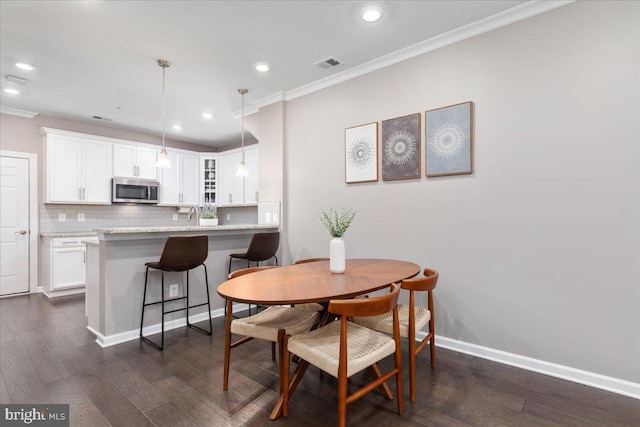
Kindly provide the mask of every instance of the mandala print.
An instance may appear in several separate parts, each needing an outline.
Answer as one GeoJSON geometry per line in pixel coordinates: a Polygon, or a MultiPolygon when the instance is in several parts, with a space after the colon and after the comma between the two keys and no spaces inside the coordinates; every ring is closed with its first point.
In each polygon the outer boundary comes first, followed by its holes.
{"type": "Polygon", "coordinates": [[[351,166],[357,169],[363,169],[370,165],[374,156],[374,144],[367,138],[361,137],[352,142],[348,150],[348,161],[351,166]]]}
{"type": "Polygon", "coordinates": [[[434,131],[431,141],[431,148],[436,155],[441,158],[448,159],[452,158],[458,155],[462,150],[465,142],[463,129],[459,126],[454,124],[444,124],[434,131]]]}
{"type": "Polygon", "coordinates": [[[385,144],[385,156],[388,161],[393,164],[400,165],[408,163],[416,154],[416,137],[406,130],[400,130],[392,133],[386,141],[385,144]]]}

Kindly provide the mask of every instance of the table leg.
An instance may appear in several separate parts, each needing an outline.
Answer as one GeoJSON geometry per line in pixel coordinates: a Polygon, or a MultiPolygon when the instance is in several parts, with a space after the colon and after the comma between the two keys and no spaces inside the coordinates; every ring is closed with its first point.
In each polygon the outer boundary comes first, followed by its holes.
{"type": "MultiPolygon", "coordinates": [[[[389,387],[385,381],[378,388],[382,395],[388,399],[393,401],[393,395],[389,387]]],[[[383,376],[376,362],[367,368],[371,376],[374,380],[383,376]]]]}
{"type": "MultiPolygon", "coordinates": [[[[293,394],[304,374],[309,366],[309,362],[304,360],[300,360],[300,362],[297,366],[295,371],[288,386],[289,388],[289,398],[293,394]]],[[[271,413],[270,418],[272,420],[276,419],[282,415],[283,401],[283,395],[281,394],[278,401],[274,407],[271,413]]]]}

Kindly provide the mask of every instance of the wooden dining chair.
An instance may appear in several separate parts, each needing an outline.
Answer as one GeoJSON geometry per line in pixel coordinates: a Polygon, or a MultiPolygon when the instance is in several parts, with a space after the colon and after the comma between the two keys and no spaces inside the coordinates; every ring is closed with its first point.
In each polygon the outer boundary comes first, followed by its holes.
{"type": "MultiPolygon", "coordinates": [[[[294,335],[308,330],[318,322],[320,316],[318,312],[303,310],[282,306],[270,306],[264,310],[251,316],[232,320],[228,329],[226,329],[225,343],[223,389],[228,390],[229,369],[231,349],[247,342],[255,338],[270,341],[271,345],[272,360],[275,360],[275,354],[276,342],[278,346],[278,355],[280,387],[282,393],[282,365],[283,343],[285,334],[294,335]],[[232,343],[230,334],[242,335],[243,337],[232,343]]],[[[229,279],[256,272],[279,267],[275,266],[263,266],[237,270],[228,275],[229,279]]],[[[229,300],[226,305],[228,311],[232,313],[231,301],[229,300]]]]}
{"type": "MultiPolygon", "coordinates": [[[[437,271],[428,268],[423,271],[425,277],[406,279],[401,282],[401,288],[409,291],[409,305],[399,304],[398,308],[400,320],[400,336],[408,339],[410,378],[410,401],[415,403],[416,375],[416,356],[429,342],[430,346],[431,369],[436,367],[435,346],[435,328],[434,315],[433,292],[436,286],[439,275],[437,271]],[[424,292],[427,292],[427,309],[415,305],[415,292],[424,292]],[[428,324],[429,326],[427,334],[416,346],[416,333],[428,324]]],[[[371,329],[393,335],[393,314],[389,312],[377,316],[367,317],[356,316],[352,320],[356,323],[371,329]]]]}
{"type": "Polygon", "coordinates": [[[320,328],[293,336],[285,335],[282,370],[284,387],[283,398],[283,416],[288,416],[289,390],[289,355],[292,353],[338,379],[338,414],[339,426],[346,426],[346,406],[374,389],[382,386],[395,375],[396,381],[397,405],[399,415],[403,415],[401,353],[399,323],[397,303],[400,287],[393,284],[390,293],[381,296],[363,299],[330,300],[328,311],[340,316],[340,320],[332,322],[320,328]],[[370,316],[377,315],[392,311],[394,333],[392,339],[387,335],[364,327],[348,320],[349,316],[370,316]],[[374,380],[349,395],[347,388],[347,379],[357,373],[368,368],[374,380]],[[377,362],[392,354],[395,355],[395,368],[382,375],[377,366],[377,362]]]}
{"type": "MultiPolygon", "coordinates": [[[[318,303],[303,303],[301,304],[295,304],[294,307],[300,309],[310,310],[315,311],[323,311],[324,307],[318,303]]],[[[293,262],[293,265],[303,264],[322,261],[328,261],[330,258],[309,258],[305,259],[301,259],[293,262]]]]}

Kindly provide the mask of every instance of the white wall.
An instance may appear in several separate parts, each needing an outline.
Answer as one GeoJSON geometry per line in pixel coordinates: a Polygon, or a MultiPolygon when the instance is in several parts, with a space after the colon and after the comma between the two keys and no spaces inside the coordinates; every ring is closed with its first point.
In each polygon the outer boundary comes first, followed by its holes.
{"type": "Polygon", "coordinates": [[[575,3],[285,103],[285,130],[287,242],[293,258],[328,255],[329,237],[315,214],[321,207],[353,207],[357,212],[354,223],[345,236],[348,256],[404,259],[437,269],[441,275],[436,294],[436,332],[442,336],[634,382],[640,382],[640,159],[639,150],[640,2],[596,2],[575,3]],[[424,111],[469,100],[475,102],[475,174],[464,176],[348,185],[344,183],[344,128],[421,111],[424,139],[424,111]]]}

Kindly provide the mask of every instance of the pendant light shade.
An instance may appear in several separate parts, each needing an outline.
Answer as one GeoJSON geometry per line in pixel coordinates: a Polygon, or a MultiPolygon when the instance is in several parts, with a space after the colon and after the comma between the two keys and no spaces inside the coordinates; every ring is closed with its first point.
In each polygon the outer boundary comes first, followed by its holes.
{"type": "Polygon", "coordinates": [[[158,159],[156,165],[157,168],[172,168],[169,158],[165,145],[165,74],[166,70],[171,64],[169,61],[160,59],[156,61],[163,70],[162,87],[162,150],[158,155],[158,159]]]}
{"type": "Polygon", "coordinates": [[[247,167],[245,162],[244,139],[244,95],[249,91],[246,89],[238,89],[238,91],[241,95],[242,101],[242,108],[241,131],[241,135],[242,155],[242,159],[236,174],[238,176],[247,176],[249,175],[247,167]]]}

